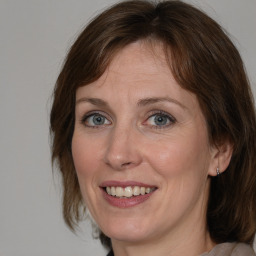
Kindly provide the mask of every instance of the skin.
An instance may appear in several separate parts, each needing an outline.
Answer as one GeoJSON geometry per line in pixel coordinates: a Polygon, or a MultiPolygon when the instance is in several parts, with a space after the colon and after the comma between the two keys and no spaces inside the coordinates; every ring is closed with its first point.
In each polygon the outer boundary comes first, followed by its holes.
{"type": "Polygon", "coordinates": [[[77,103],[75,113],[76,117],[74,133],[72,143],[72,152],[81,190],[82,195],[91,215],[104,233],[111,238],[114,251],[116,256],[131,255],[167,255],[198,255],[211,249],[214,245],[207,230],[206,217],[206,210],[210,180],[210,176],[216,175],[216,167],[220,167],[221,171],[225,170],[230,160],[231,150],[228,144],[218,149],[209,144],[206,122],[195,95],[181,88],[174,79],[166,63],[164,54],[160,46],[149,47],[145,42],[137,42],[127,46],[117,54],[102,77],[91,84],[78,88],[76,96],[77,103]],[[104,182],[109,180],[122,181],[134,181],[156,186],[157,190],[143,203],[129,208],[121,208],[110,205],[104,198],[100,185],[104,182]],[[157,114],[166,121],[164,125],[157,123],[155,118],[157,114]],[[92,114],[100,116],[101,124],[96,126],[92,114]]]}

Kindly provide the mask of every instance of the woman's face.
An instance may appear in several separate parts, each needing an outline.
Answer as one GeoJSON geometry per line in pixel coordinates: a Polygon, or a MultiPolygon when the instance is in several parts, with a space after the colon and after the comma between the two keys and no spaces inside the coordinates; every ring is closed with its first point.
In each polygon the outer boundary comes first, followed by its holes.
{"type": "Polygon", "coordinates": [[[119,52],[101,78],[96,81],[77,90],[76,99],[76,118],[72,144],[72,150],[74,162],[82,194],[86,205],[94,219],[104,233],[114,240],[134,242],[158,239],[184,233],[184,230],[206,229],[206,209],[209,185],[208,173],[216,169],[217,165],[214,155],[214,149],[209,145],[206,122],[198,103],[196,96],[180,87],[174,79],[165,61],[164,53],[159,46],[153,50],[145,44],[137,42],[128,46],[119,52]]]}

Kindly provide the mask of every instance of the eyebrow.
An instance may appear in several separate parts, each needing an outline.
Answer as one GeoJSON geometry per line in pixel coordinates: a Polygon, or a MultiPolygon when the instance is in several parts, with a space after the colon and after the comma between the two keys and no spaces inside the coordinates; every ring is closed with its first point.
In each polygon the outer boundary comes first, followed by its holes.
{"type": "Polygon", "coordinates": [[[85,98],[81,98],[76,101],[76,105],[83,102],[87,102],[92,104],[93,105],[97,106],[104,107],[108,106],[108,103],[105,101],[101,99],[97,98],[89,98],[83,97],[85,98]]]}
{"type": "Polygon", "coordinates": [[[161,102],[167,102],[165,101],[178,105],[184,109],[187,109],[187,107],[186,107],[178,101],[169,97],[155,97],[151,98],[147,98],[139,100],[137,104],[139,106],[145,106],[161,102]]]}
{"type": "MultiPolygon", "coordinates": [[[[187,109],[187,107],[186,107],[178,101],[169,97],[150,97],[152,98],[148,98],[142,99],[137,102],[137,106],[141,107],[144,106],[150,105],[161,102],[167,102],[165,101],[178,105],[184,109],[187,109]]],[[[101,107],[108,107],[109,105],[107,102],[101,99],[97,98],[90,98],[84,97],[82,98],[81,98],[76,101],[76,105],[81,103],[83,102],[87,102],[93,105],[101,107]]]]}

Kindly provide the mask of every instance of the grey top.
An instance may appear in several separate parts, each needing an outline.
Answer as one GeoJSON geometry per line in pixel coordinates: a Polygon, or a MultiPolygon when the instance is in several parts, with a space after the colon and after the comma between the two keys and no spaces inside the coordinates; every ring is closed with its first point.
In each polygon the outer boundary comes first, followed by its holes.
{"type": "MultiPolygon", "coordinates": [[[[204,253],[199,256],[256,256],[255,252],[253,251],[252,247],[244,243],[224,243],[216,245],[210,252],[208,252],[204,253]]],[[[114,256],[113,251],[110,251],[108,255],[106,256],[114,256]]]]}
{"type": "Polygon", "coordinates": [[[217,245],[209,252],[204,253],[199,256],[256,256],[256,255],[252,247],[244,243],[223,243],[217,245]]]}

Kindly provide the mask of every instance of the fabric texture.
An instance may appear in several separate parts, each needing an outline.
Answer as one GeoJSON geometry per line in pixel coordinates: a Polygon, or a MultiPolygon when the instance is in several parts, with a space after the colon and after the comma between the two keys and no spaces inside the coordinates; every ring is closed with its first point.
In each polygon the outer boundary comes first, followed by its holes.
{"type": "Polygon", "coordinates": [[[204,253],[200,256],[254,256],[256,255],[251,246],[248,245],[244,243],[223,243],[215,246],[210,252],[204,253]]]}
{"type": "MultiPolygon", "coordinates": [[[[208,252],[204,253],[199,256],[256,256],[256,255],[251,246],[248,245],[243,243],[224,243],[216,245],[210,252],[208,252]]],[[[114,256],[114,255],[113,251],[110,251],[107,256],[114,256]]]]}

